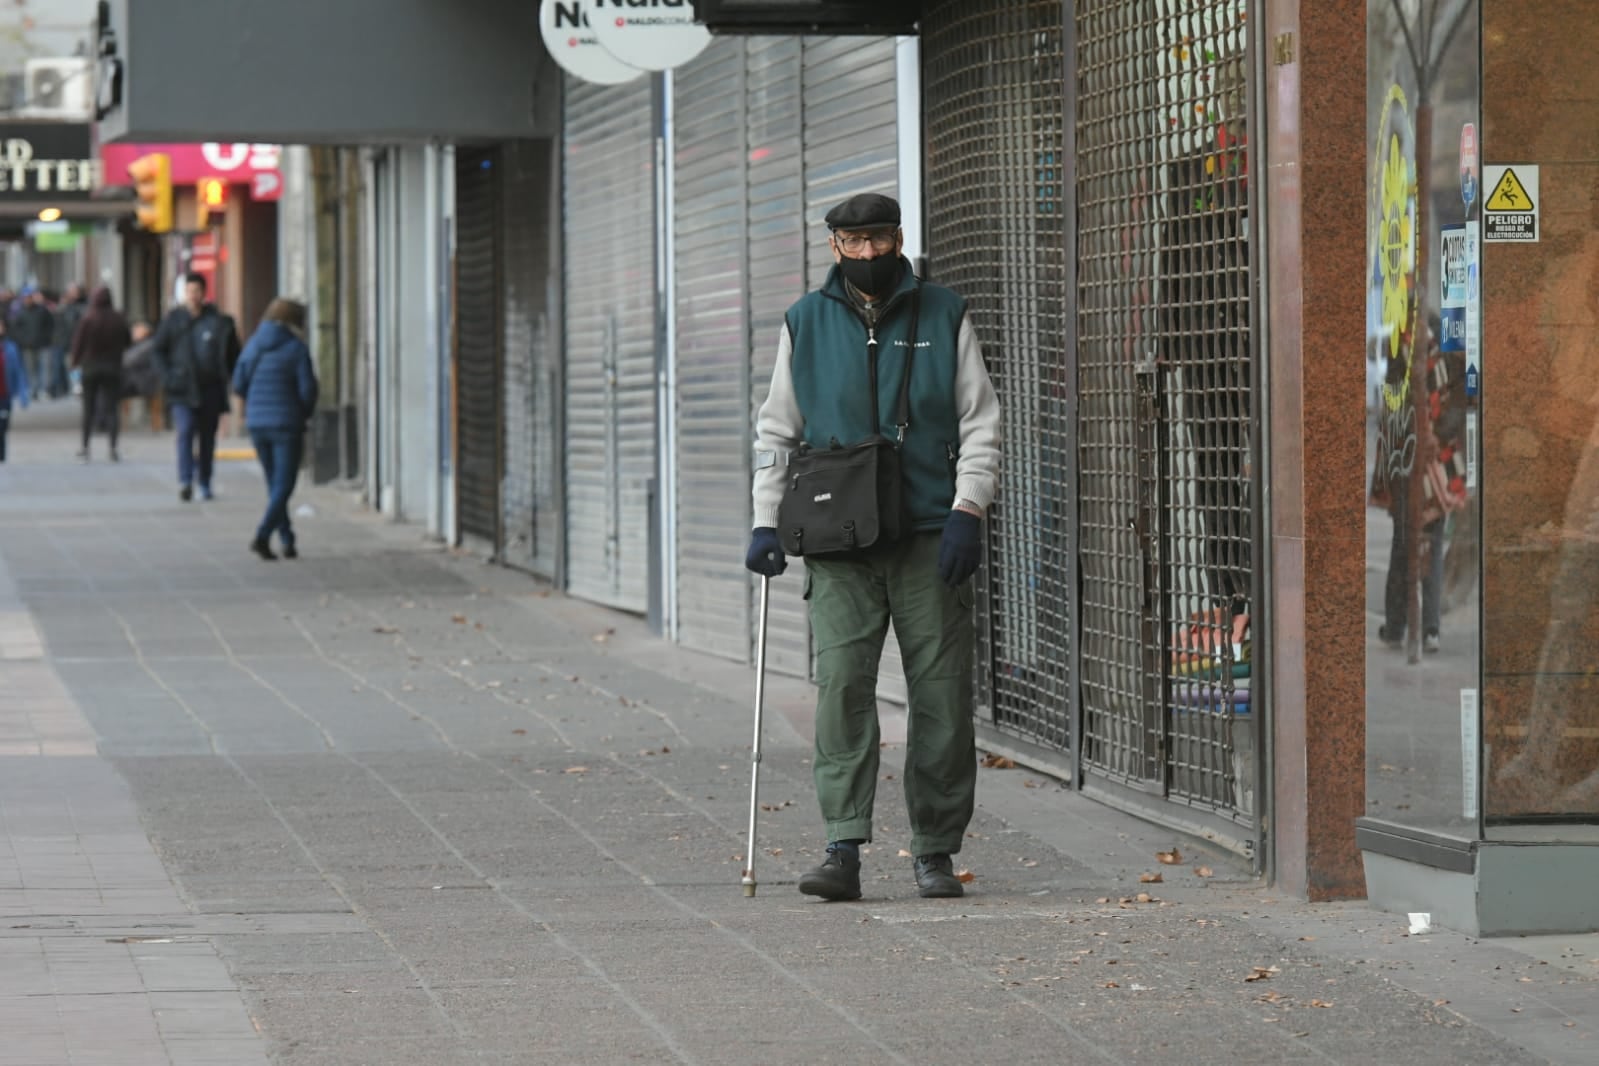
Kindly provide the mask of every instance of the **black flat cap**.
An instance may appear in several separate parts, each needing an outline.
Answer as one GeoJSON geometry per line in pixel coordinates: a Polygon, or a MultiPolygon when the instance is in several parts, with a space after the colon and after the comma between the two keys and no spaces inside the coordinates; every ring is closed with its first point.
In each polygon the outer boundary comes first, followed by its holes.
{"type": "Polygon", "coordinates": [[[901,222],[901,211],[897,201],[884,195],[873,193],[862,193],[847,199],[830,210],[823,220],[831,230],[852,230],[899,226],[901,222]]]}

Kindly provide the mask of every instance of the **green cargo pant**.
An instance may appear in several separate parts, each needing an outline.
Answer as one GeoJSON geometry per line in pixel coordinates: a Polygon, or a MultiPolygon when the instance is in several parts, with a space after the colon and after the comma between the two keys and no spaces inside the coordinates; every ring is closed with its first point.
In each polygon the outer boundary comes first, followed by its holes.
{"type": "Polygon", "coordinates": [[[957,590],[948,589],[937,573],[940,533],[923,533],[846,560],[807,560],[806,594],[810,607],[818,697],[815,725],[814,779],[829,840],[872,840],[874,800],[879,769],[880,732],[876,696],[879,662],[890,620],[898,637],[908,688],[909,713],[903,782],[912,833],[912,854],[958,853],[975,806],[976,757],[972,710],[974,630],[970,581],[957,590]]]}

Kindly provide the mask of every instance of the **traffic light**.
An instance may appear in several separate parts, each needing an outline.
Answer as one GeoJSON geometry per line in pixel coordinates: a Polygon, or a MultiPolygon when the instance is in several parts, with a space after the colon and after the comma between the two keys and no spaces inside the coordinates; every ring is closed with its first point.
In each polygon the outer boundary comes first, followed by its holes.
{"type": "Polygon", "coordinates": [[[134,181],[138,204],[136,210],[137,219],[142,228],[151,233],[166,233],[173,229],[174,219],[170,159],[165,153],[150,153],[135,159],[126,169],[134,181]]]}
{"type": "Polygon", "coordinates": [[[202,177],[196,183],[196,228],[202,230],[208,227],[211,213],[225,210],[227,199],[227,183],[220,177],[202,177]]]}

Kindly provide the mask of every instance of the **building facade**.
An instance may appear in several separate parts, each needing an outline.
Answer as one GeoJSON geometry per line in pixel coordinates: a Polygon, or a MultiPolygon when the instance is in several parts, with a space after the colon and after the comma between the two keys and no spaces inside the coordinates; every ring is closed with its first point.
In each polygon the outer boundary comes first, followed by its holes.
{"type": "MultiPolygon", "coordinates": [[[[826,273],[821,215],[842,197],[868,189],[898,196],[917,270],[967,296],[1008,421],[1005,484],[989,519],[979,599],[979,725],[984,746],[1051,772],[1101,800],[1237,851],[1287,890],[1318,899],[1363,895],[1404,908],[1441,868],[1457,901],[1493,883],[1494,846],[1543,842],[1548,884],[1589,862],[1593,816],[1571,793],[1594,760],[1579,688],[1581,603],[1556,591],[1589,582],[1576,538],[1547,532],[1581,527],[1581,409],[1552,412],[1570,432],[1545,444],[1545,421],[1495,421],[1482,401],[1453,454],[1482,461],[1448,498],[1446,537],[1397,519],[1372,476],[1433,413],[1424,322],[1436,311],[1436,337],[1545,352],[1550,374],[1580,377],[1581,361],[1535,271],[1504,287],[1527,248],[1484,241],[1490,168],[1519,165],[1522,192],[1544,197],[1546,231],[1581,279],[1578,185],[1559,182],[1559,138],[1495,122],[1494,94],[1537,43],[1492,0],[1436,4],[1447,26],[1398,27],[1386,3],[925,0],[912,36],[861,23],[807,35],[795,24],[724,25],[700,55],[670,71],[600,86],[560,73],[536,45],[527,4],[464,10],[431,42],[444,67],[488,46],[487,71],[536,86],[532,110],[473,109],[442,89],[405,124],[378,103],[286,129],[287,108],[257,114],[261,132],[313,146],[286,155],[281,284],[314,293],[319,354],[337,383],[329,476],[358,475],[373,506],[594,602],[647,617],[667,641],[751,662],[755,587],[743,568],[754,411],[764,393],[782,310],[826,273]],[[1511,639],[1485,641],[1495,588],[1546,604],[1541,682],[1519,680],[1511,639]],[[1558,768],[1562,793],[1510,801],[1491,782],[1523,750],[1558,768]],[[1438,559],[1448,572],[1449,606],[1431,652],[1420,575],[1438,559]],[[484,42],[483,25],[525,29],[523,60],[484,42]],[[1460,196],[1466,125],[1479,161],[1475,205],[1460,196]],[[1545,495],[1494,501],[1494,466],[1545,495]],[[1408,628],[1394,652],[1385,614],[1393,559],[1395,599],[1408,628]],[[1546,448],[1563,479],[1509,473],[1546,448]],[[1484,563],[1519,528],[1517,563],[1484,563]],[[1403,50],[1424,36],[1436,53],[1418,67],[1403,50]]],[[[810,654],[799,573],[774,585],[771,666],[803,677],[810,654]]],[[[138,95],[138,39],[127,35],[126,135],[182,125],[160,99],[138,95]]],[[[1449,920],[1483,932],[1532,927],[1512,910],[1485,917],[1461,904],[1449,920]]],[[[1559,910],[1563,929],[1599,926],[1592,904],[1559,910]]],[[[904,698],[892,651],[879,679],[885,700],[904,698]]],[[[310,57],[305,83],[326,85],[338,64],[310,57]]],[[[384,32],[408,33],[408,3],[384,32]]]]}

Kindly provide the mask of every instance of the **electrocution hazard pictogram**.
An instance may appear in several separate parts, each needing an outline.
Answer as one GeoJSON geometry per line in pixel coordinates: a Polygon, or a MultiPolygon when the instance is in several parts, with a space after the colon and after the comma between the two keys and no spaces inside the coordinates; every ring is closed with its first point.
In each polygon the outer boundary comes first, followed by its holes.
{"type": "Polygon", "coordinates": [[[1484,187],[1490,190],[1484,205],[1483,237],[1485,241],[1537,242],[1539,238],[1539,166],[1530,164],[1484,165],[1484,187]]]}

